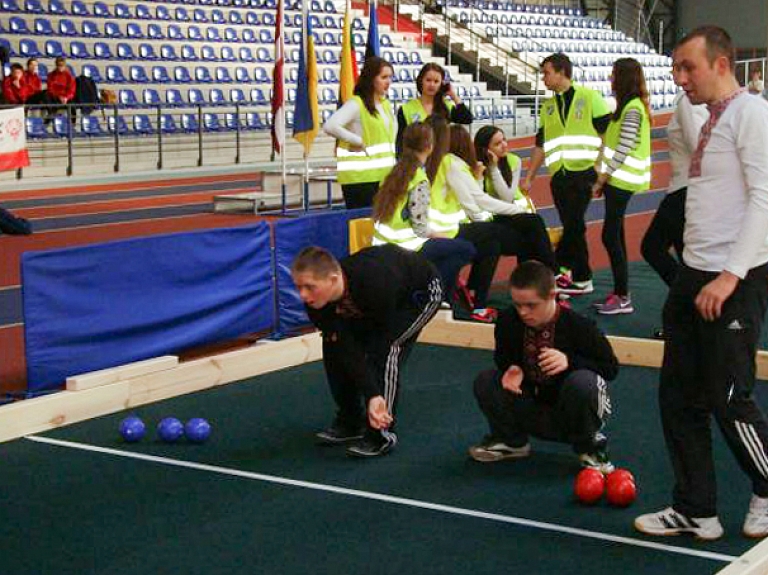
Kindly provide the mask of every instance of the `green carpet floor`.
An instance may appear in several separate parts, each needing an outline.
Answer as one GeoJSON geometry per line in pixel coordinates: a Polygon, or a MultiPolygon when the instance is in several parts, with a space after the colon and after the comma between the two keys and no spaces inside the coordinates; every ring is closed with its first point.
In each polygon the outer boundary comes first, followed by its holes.
{"type": "MultiPolygon", "coordinates": [[[[420,574],[577,573],[601,574],[716,573],[724,562],[510,524],[287,486],[46,445],[23,439],[0,446],[2,494],[0,573],[17,575],[250,574],[420,574]]],[[[206,445],[162,444],[150,438],[132,446],[121,442],[116,428],[126,413],[103,417],[49,433],[47,437],[430,502],[728,555],[742,555],[752,544],[740,536],[740,526],[749,497],[749,486],[719,438],[715,442],[725,538],[704,546],[686,538],[658,539],[640,537],[631,527],[634,515],[667,505],[671,480],[656,407],[657,371],[625,367],[611,389],[615,413],[607,428],[615,463],[632,468],[640,487],[639,501],[629,509],[615,509],[603,504],[588,509],[574,502],[571,488],[578,465],[567,446],[534,441],[534,454],[525,461],[479,464],[467,458],[466,449],[487,431],[474,401],[470,387],[476,372],[491,365],[490,352],[432,346],[418,346],[407,369],[398,418],[399,446],[390,456],[372,461],[349,460],[341,449],[315,446],[312,434],[330,422],[332,407],[319,362],[212,390],[147,406],[134,411],[153,427],[163,416],[206,417],[214,424],[214,434],[206,445]]],[[[768,403],[767,388],[760,387],[760,400],[768,403]]]]}

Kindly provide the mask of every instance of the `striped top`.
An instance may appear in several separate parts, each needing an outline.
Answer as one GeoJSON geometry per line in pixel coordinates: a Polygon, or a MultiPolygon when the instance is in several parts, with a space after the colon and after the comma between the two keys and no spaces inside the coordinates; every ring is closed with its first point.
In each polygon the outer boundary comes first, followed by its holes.
{"type": "Polygon", "coordinates": [[[628,110],[622,123],[619,143],[613,156],[607,163],[606,175],[610,176],[618,169],[622,166],[628,154],[639,144],[640,134],[640,129],[642,121],[642,115],[637,109],[628,110]]]}

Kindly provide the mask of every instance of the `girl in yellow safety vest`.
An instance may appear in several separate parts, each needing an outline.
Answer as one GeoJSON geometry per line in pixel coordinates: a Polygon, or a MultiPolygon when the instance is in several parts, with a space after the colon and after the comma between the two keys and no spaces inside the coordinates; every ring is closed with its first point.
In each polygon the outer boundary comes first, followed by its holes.
{"type": "Polygon", "coordinates": [[[474,137],[475,152],[478,159],[485,167],[484,178],[481,185],[485,194],[505,203],[490,202],[485,208],[493,214],[493,221],[506,226],[516,233],[506,232],[503,237],[506,241],[501,247],[503,255],[516,255],[520,262],[534,259],[544,264],[557,274],[558,270],[546,225],[540,215],[535,212],[535,208],[530,198],[521,191],[519,184],[522,163],[520,157],[509,151],[506,135],[499,127],[487,125],[481,128],[474,137]],[[519,208],[519,212],[510,214],[506,204],[514,204],[519,208]]]}
{"type": "Polygon", "coordinates": [[[594,197],[605,197],[605,211],[602,235],[602,241],[609,256],[614,280],[614,291],[603,301],[594,304],[598,312],[605,315],[628,314],[634,311],[629,291],[627,253],[624,226],[624,217],[627,206],[634,193],[649,190],[651,178],[651,150],[649,97],[642,68],[638,61],[631,58],[620,58],[614,63],[611,79],[613,92],[617,102],[617,107],[606,131],[599,169],[600,173],[592,189],[594,197]]]}
{"type": "Polygon", "coordinates": [[[473,119],[470,109],[461,100],[452,84],[447,77],[446,71],[439,65],[435,63],[427,63],[421,69],[415,80],[418,97],[411,99],[400,107],[397,115],[398,129],[396,143],[397,156],[401,155],[403,134],[407,126],[416,121],[424,122],[431,116],[438,116],[452,123],[471,124],[473,119]]]}
{"type": "Polygon", "coordinates": [[[430,184],[423,166],[432,151],[434,138],[432,128],[424,123],[415,123],[408,126],[403,136],[403,152],[398,162],[382,184],[374,199],[373,211],[374,227],[373,245],[392,243],[406,249],[419,252],[436,267],[441,276],[444,288],[443,292],[447,301],[452,302],[457,278],[462,267],[471,262],[477,252],[469,241],[454,238],[449,234],[435,230],[429,223],[430,184]]]}
{"type": "Polygon", "coordinates": [[[395,165],[395,138],[396,128],[392,105],[386,97],[393,75],[393,65],[379,57],[370,57],[365,62],[352,97],[325,122],[322,130],[338,140],[337,155],[337,179],[341,187],[347,209],[370,207],[381,182],[395,165]]]}

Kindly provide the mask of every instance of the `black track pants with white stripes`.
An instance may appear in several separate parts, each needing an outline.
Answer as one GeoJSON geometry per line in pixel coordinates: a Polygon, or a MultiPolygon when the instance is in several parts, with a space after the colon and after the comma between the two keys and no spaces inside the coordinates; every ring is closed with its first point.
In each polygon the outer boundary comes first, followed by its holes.
{"type": "Polygon", "coordinates": [[[492,437],[513,447],[521,447],[527,443],[529,435],[543,439],[571,444],[576,453],[592,453],[598,445],[603,446],[606,439],[599,432],[611,410],[606,383],[602,377],[591,371],[582,369],[573,371],[566,376],[554,403],[544,403],[527,394],[517,395],[504,389],[501,384],[501,373],[496,370],[489,370],[479,373],[474,384],[474,392],[480,408],[488,420],[492,437]]]}
{"type": "Polygon", "coordinates": [[[695,298],[701,288],[716,277],[717,273],[703,272],[682,265],[669,293],[663,312],[663,327],[666,341],[659,391],[659,399],[662,423],[676,481],[673,492],[673,508],[687,517],[708,517],[716,515],[716,483],[712,451],[710,422],[713,415],[742,470],[751,478],[753,492],[762,497],[768,497],[768,422],[752,397],[755,378],[755,355],[768,299],[768,264],[751,270],[724,305],[721,317],[713,322],[706,322],[695,308],[695,298]]]}
{"type": "Polygon", "coordinates": [[[399,392],[402,368],[420,332],[436,313],[443,298],[440,278],[436,275],[425,290],[413,293],[411,305],[397,310],[386,320],[386,330],[362,332],[350,329],[349,324],[342,319],[337,319],[337,330],[327,330],[323,335],[323,352],[324,366],[333,397],[339,409],[337,419],[344,425],[354,425],[366,422],[364,399],[379,394],[385,398],[390,413],[394,416],[399,392]]]}

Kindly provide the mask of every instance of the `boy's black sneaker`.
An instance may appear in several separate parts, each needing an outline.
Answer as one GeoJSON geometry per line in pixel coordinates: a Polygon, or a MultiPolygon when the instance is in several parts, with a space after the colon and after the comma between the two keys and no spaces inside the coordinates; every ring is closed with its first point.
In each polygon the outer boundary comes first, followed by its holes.
{"type": "Polygon", "coordinates": [[[397,436],[394,432],[384,431],[374,433],[370,433],[366,434],[361,441],[347,448],[346,454],[353,457],[367,458],[385,455],[393,449],[397,443],[397,436]]]}
{"type": "Polygon", "coordinates": [[[339,445],[362,439],[364,436],[365,428],[361,426],[352,426],[344,425],[334,422],[330,427],[315,434],[315,436],[322,444],[331,445],[339,445]]]}

